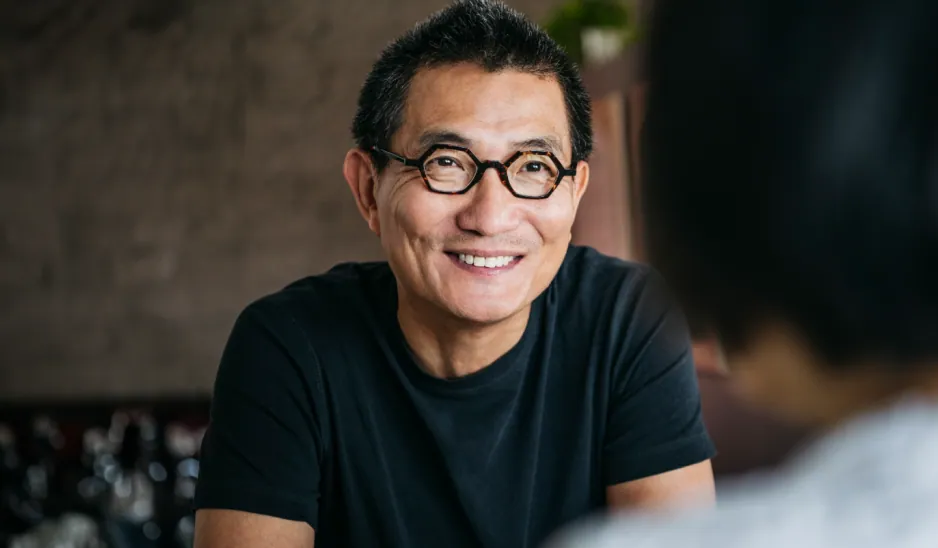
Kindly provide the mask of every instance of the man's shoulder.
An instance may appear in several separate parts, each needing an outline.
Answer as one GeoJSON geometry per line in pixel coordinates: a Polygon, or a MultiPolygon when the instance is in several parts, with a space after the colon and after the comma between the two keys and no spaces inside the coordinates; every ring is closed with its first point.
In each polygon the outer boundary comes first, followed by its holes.
{"type": "Polygon", "coordinates": [[[588,277],[613,275],[642,274],[650,270],[648,266],[637,262],[630,261],[607,255],[590,246],[570,245],[561,268],[561,272],[565,271],[570,275],[588,277]]]}
{"type": "Polygon", "coordinates": [[[646,265],[606,255],[591,247],[571,245],[554,282],[552,289],[557,292],[560,302],[573,302],[590,307],[607,305],[631,300],[644,290],[649,281],[654,278],[653,269],[646,265]]]}
{"type": "Polygon", "coordinates": [[[293,281],[281,289],[258,298],[247,306],[246,310],[260,315],[269,321],[277,323],[287,320],[293,323],[314,323],[326,325],[337,320],[339,315],[357,310],[368,312],[374,308],[377,299],[387,297],[386,292],[378,290],[382,284],[392,286],[393,277],[386,262],[348,262],[338,264],[324,273],[309,276],[293,281]]]}

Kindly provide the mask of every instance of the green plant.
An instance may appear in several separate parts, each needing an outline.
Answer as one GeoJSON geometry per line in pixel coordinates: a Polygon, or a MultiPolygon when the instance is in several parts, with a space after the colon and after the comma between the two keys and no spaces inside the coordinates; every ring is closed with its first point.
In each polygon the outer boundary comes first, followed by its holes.
{"type": "Polygon", "coordinates": [[[545,25],[545,29],[551,37],[561,45],[573,59],[577,63],[583,63],[582,40],[582,30],[588,28],[600,28],[616,30],[622,33],[623,40],[627,42],[632,36],[632,19],[626,5],[620,0],[572,0],[556,10],[545,25]]]}

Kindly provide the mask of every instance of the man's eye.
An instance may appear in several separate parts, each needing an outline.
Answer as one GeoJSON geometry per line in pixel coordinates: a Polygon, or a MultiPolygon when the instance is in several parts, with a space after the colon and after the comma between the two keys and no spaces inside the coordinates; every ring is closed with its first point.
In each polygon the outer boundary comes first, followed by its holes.
{"type": "Polygon", "coordinates": [[[458,163],[455,159],[447,157],[440,157],[432,160],[430,164],[434,164],[438,167],[447,168],[456,167],[460,167],[458,163]]]}
{"type": "Polygon", "coordinates": [[[526,171],[536,173],[547,169],[547,166],[542,162],[528,162],[524,167],[526,171]]]}

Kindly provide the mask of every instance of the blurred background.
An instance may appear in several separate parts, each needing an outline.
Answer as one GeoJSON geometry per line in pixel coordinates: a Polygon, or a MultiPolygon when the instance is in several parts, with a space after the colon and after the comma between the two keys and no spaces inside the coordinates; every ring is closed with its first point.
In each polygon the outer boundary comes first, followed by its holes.
{"type": "MultiPolygon", "coordinates": [[[[189,504],[198,470],[198,445],[208,419],[211,388],[223,344],[238,312],[249,302],[303,276],[321,272],[339,262],[380,259],[380,248],[357,212],[340,173],[358,90],[382,46],[447,2],[441,0],[0,0],[0,546],[187,547],[192,540],[189,504]]],[[[641,218],[634,205],[641,190],[635,148],[643,95],[641,71],[642,23],[652,3],[646,0],[512,0],[508,3],[540,22],[578,59],[594,102],[596,139],[592,182],[575,229],[575,241],[623,258],[641,260],[641,218]]],[[[732,395],[732,380],[721,373],[707,341],[699,341],[698,358],[707,421],[721,453],[714,464],[721,481],[737,473],[775,464],[807,434],[743,407],[732,395]]]]}

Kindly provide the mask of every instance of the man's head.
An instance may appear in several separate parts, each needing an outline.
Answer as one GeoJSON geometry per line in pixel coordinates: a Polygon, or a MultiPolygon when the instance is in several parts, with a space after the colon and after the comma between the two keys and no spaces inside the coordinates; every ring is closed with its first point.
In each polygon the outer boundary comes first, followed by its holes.
{"type": "Polygon", "coordinates": [[[938,67],[938,3],[931,0],[720,0],[704,3],[687,0],[664,0],[657,4],[648,60],[649,92],[644,132],[644,193],[650,256],[684,300],[690,316],[721,339],[730,367],[757,401],[806,418],[831,419],[854,403],[888,397],[931,369],[938,371],[938,67]]]}
{"type": "Polygon", "coordinates": [[[573,62],[541,29],[499,1],[465,0],[435,14],[386,48],[363,85],[353,129],[357,147],[347,154],[344,174],[371,229],[380,237],[403,294],[412,306],[429,308],[466,322],[484,324],[501,321],[525,310],[553,279],[566,251],[577,206],[588,181],[587,159],[592,145],[589,100],[573,62]],[[507,164],[507,168],[489,167],[490,160],[507,164]]]}

